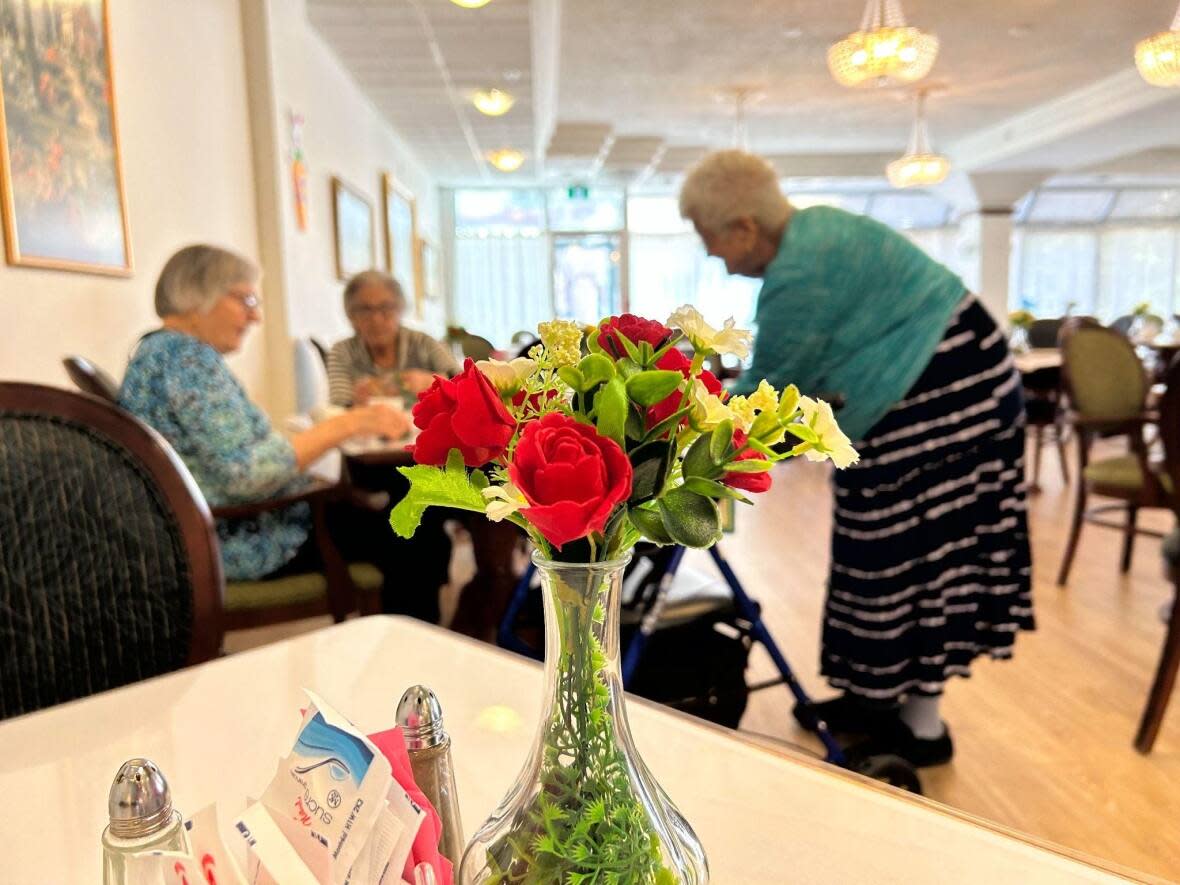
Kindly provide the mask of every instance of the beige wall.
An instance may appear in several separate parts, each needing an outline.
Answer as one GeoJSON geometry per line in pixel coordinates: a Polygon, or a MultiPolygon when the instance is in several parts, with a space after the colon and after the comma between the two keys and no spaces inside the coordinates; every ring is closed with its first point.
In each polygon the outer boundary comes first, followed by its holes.
{"type": "MultiPolygon", "coordinates": [[[[128,279],[0,266],[0,378],[70,386],[59,360],[68,353],[85,355],[119,378],[137,337],[157,323],[150,300],[157,271],[176,248],[197,240],[227,245],[256,258],[258,249],[238,0],[110,0],[114,72],[135,273],[128,279]]],[[[266,402],[262,336],[254,336],[232,364],[252,395],[266,402]]]]}
{"type": "MultiPolygon", "coordinates": [[[[156,275],[166,258],[181,245],[201,240],[233,248],[263,263],[264,330],[255,330],[231,363],[252,397],[278,418],[289,412],[293,399],[292,338],[313,335],[330,342],[351,333],[339,305],[342,286],[335,276],[330,178],[337,174],[373,200],[377,264],[383,263],[380,174],[389,170],[418,196],[420,229],[438,244],[437,188],[417,159],[361,92],[306,19],[304,0],[110,0],[115,83],[135,268],[130,280],[0,266],[0,377],[70,386],[59,361],[68,353],[82,354],[119,377],[136,338],[156,324],[151,298],[156,275]],[[290,148],[288,111],[302,113],[310,189],[310,227],[305,233],[296,229],[287,154],[290,148]]],[[[414,324],[441,333],[445,321],[441,303],[414,324]]]]}

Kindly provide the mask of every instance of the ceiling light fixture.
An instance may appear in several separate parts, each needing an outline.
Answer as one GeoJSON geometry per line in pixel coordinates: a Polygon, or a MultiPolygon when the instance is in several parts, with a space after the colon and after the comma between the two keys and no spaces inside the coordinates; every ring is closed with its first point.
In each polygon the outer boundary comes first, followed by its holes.
{"type": "Polygon", "coordinates": [[[472,95],[472,102],[476,109],[488,116],[500,116],[508,112],[514,106],[515,98],[511,93],[497,88],[478,90],[472,95]]]}
{"type": "Polygon", "coordinates": [[[451,2],[458,6],[468,9],[476,9],[484,6],[491,2],[491,0],[451,0],[451,2]]]}
{"type": "Polygon", "coordinates": [[[1162,87],[1180,87],[1180,8],[1169,30],[1158,33],[1139,42],[1135,48],[1135,61],[1141,75],[1149,84],[1162,87]]]}
{"type": "Polygon", "coordinates": [[[499,171],[509,173],[517,171],[523,164],[525,157],[521,151],[510,148],[503,148],[487,152],[486,156],[489,162],[499,171]]]}
{"type": "Polygon", "coordinates": [[[950,162],[945,156],[934,153],[930,146],[925,114],[925,91],[919,91],[916,96],[915,118],[910,140],[906,153],[886,166],[886,175],[892,187],[901,188],[935,185],[946,179],[950,169],[950,162]]]}
{"type": "Polygon", "coordinates": [[[853,87],[869,84],[914,83],[928,74],[937,56],[939,45],[938,37],[906,25],[899,0],[868,0],[860,28],[831,46],[827,53],[828,65],[833,76],[841,85],[853,87]]]}

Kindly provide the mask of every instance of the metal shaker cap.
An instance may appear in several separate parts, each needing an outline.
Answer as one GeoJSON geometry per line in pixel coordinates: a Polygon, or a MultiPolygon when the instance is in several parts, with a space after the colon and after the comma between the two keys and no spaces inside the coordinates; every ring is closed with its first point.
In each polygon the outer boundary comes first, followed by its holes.
{"type": "Polygon", "coordinates": [[[441,706],[436,695],[427,686],[415,685],[405,691],[398,705],[396,717],[397,723],[400,727],[408,750],[420,750],[437,746],[448,740],[444,727],[441,706]]]}
{"type": "Polygon", "coordinates": [[[111,833],[117,837],[134,838],[149,835],[164,828],[171,822],[173,811],[170,789],[159,767],[153,761],[143,758],[134,758],[123,763],[115,777],[109,792],[108,805],[111,833]]]}

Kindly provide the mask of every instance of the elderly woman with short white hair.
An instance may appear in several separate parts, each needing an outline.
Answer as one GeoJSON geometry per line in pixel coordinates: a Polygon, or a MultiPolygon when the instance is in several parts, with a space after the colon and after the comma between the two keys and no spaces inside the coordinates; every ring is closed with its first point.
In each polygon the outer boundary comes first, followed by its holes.
{"type": "MultiPolygon", "coordinates": [[[[820,671],[844,695],[816,705],[816,713],[838,731],[870,735],[863,752],[895,752],[919,766],[949,761],[954,748],[938,703],[950,676],[968,676],[975,656],[1011,657],[1016,632],[1033,628],[1023,466],[1024,429],[1021,389],[1003,333],[961,280],[900,234],[872,219],[824,206],[795,210],[781,191],[776,172],[765,159],[732,149],[709,155],[689,172],[680,194],[681,215],[691,220],[710,255],[723,259],[729,272],[763,279],[755,311],[757,331],[751,365],[736,385],[739,393],[763,376],[777,387],[795,381],[803,391],[839,393],[846,403],[838,419],[861,453],[859,465],[836,473],[834,522],[820,671]]],[[[796,709],[801,723],[812,724],[805,711],[796,709]]]]}
{"type": "MultiPolygon", "coordinates": [[[[379,434],[398,439],[410,429],[408,415],[381,405],[355,409],[288,438],[274,430],[264,413],[251,401],[225,362],[225,355],[238,351],[249,328],[261,320],[260,270],[253,261],[232,252],[205,244],[180,249],[164,266],[155,288],[155,306],[163,327],[144,336],[137,345],[121,385],[119,403],[161,433],[177,451],[211,506],[238,504],[294,492],[306,486],[305,468],[331,449],[354,436],[379,434]]],[[[225,574],[229,580],[254,580],[302,566],[319,568],[307,505],[296,505],[281,511],[263,513],[248,520],[218,520],[217,528],[225,574]]],[[[356,557],[380,564],[381,549],[356,557]]],[[[350,541],[359,536],[356,530],[341,530],[340,535],[350,541]]]]}

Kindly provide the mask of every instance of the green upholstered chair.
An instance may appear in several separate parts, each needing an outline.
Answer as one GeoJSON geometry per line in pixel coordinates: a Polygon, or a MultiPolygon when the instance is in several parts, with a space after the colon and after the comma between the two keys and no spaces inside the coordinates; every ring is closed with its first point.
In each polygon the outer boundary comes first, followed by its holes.
{"type": "MultiPolygon", "coordinates": [[[[310,504],[316,525],[316,535],[324,570],[258,581],[228,582],[224,590],[221,623],[222,630],[244,629],[329,614],[338,622],[355,608],[364,614],[379,613],[382,574],[368,563],[344,564],[326,530],[325,508],[333,502],[348,498],[357,506],[380,507],[387,502],[387,496],[362,493],[347,486],[319,483],[300,495],[231,507],[213,508],[213,516],[219,518],[247,518],[302,502],[310,504]]],[[[72,380],[81,390],[117,404],[118,387],[110,376],[84,358],[70,355],[62,361],[72,380]]]]}
{"type": "Polygon", "coordinates": [[[1143,507],[1168,507],[1170,483],[1150,461],[1143,431],[1155,419],[1146,406],[1151,383],[1129,339],[1112,329],[1086,324],[1067,324],[1062,332],[1063,380],[1070,407],[1069,420],[1077,432],[1080,477],[1070,533],[1057,581],[1059,586],[1066,584],[1084,521],[1121,529],[1125,533],[1120,568],[1125,573],[1129,568],[1136,534],[1160,535],[1137,527],[1137,513],[1143,507]],[[1095,437],[1121,437],[1127,440],[1126,453],[1092,460],[1091,448],[1095,437]],[[1113,499],[1117,502],[1087,509],[1089,496],[1113,499]],[[1121,522],[1109,522],[1101,516],[1115,509],[1126,514],[1121,522]]]}

